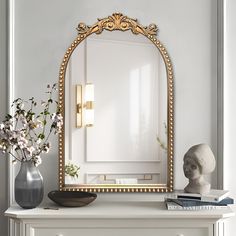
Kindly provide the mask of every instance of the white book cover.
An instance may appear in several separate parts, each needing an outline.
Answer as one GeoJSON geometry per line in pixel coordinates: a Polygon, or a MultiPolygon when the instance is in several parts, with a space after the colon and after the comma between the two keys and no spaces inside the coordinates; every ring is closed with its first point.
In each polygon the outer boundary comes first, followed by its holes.
{"type": "Polygon", "coordinates": [[[229,193],[229,191],[227,190],[223,190],[211,189],[209,193],[207,194],[188,193],[187,193],[183,191],[177,191],[167,196],[167,198],[178,199],[185,199],[196,200],[203,201],[214,202],[218,202],[222,200],[227,197],[228,197],[229,193]]]}

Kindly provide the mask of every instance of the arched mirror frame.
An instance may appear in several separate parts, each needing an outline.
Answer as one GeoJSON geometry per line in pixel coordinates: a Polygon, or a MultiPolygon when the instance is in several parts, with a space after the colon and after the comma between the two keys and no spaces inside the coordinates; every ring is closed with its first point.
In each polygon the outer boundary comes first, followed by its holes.
{"type": "Polygon", "coordinates": [[[167,145],[168,149],[167,154],[167,184],[123,185],[90,185],[86,184],[80,185],[73,185],[65,186],[65,179],[64,167],[65,163],[65,140],[64,133],[65,129],[64,122],[61,133],[59,135],[59,191],[74,191],[97,192],[169,192],[173,191],[173,172],[174,140],[174,102],[173,79],[173,70],[170,58],[166,49],[160,41],[156,37],[158,30],[156,24],[150,24],[149,26],[145,27],[139,24],[137,20],[128,17],[120,13],[115,13],[106,18],[98,19],[98,22],[91,26],[87,26],[86,24],[82,23],[79,24],[77,29],[78,35],[68,48],[61,64],[59,74],[59,106],[64,118],[65,112],[65,78],[67,65],[70,58],[77,46],[91,34],[101,34],[105,30],[112,31],[116,30],[125,31],[130,30],[134,34],[141,34],[149,39],[158,49],[164,61],[166,69],[167,79],[167,120],[167,132],[168,138],[167,145]]]}

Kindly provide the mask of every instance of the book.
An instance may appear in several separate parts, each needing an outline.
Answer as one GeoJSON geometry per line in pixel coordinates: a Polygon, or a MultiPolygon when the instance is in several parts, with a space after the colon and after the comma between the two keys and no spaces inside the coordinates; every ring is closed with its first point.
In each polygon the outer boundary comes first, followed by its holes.
{"type": "Polygon", "coordinates": [[[226,198],[218,202],[214,202],[200,201],[185,199],[169,199],[171,198],[165,199],[168,201],[172,201],[176,203],[181,206],[185,207],[196,206],[203,206],[207,205],[220,206],[226,206],[230,204],[234,204],[234,199],[230,198],[231,197],[226,197],[226,198]]]}
{"type": "Polygon", "coordinates": [[[166,201],[166,206],[168,210],[178,210],[183,211],[181,210],[189,211],[193,211],[208,210],[225,209],[229,208],[227,207],[229,206],[219,206],[211,205],[195,206],[182,206],[176,203],[177,202],[170,201],[166,201]]]}
{"type": "Polygon", "coordinates": [[[229,196],[229,191],[227,190],[221,190],[213,189],[207,194],[187,193],[186,193],[183,191],[179,191],[175,192],[170,195],[167,196],[167,198],[176,199],[186,199],[198,201],[215,202],[219,202],[229,196]]]}

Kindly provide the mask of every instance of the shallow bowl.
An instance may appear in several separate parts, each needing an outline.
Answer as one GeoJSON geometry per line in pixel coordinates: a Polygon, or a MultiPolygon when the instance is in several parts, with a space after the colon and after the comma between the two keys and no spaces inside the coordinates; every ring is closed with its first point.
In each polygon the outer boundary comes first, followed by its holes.
{"type": "Polygon", "coordinates": [[[87,205],[94,201],[97,197],[98,196],[94,193],[83,192],[75,191],[59,191],[55,190],[57,191],[52,191],[48,193],[48,196],[52,201],[61,206],[68,207],[82,207],[87,205]]]}

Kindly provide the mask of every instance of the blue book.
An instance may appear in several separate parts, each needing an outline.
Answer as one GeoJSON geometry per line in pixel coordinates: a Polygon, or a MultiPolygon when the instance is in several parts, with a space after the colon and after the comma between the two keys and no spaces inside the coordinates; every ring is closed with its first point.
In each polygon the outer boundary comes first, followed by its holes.
{"type": "Polygon", "coordinates": [[[228,197],[218,202],[214,202],[202,201],[196,200],[180,199],[173,199],[169,198],[165,200],[169,201],[174,202],[181,206],[185,207],[198,206],[205,206],[209,205],[214,206],[226,206],[230,204],[234,204],[234,199],[228,197]]]}

